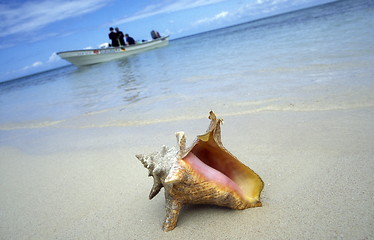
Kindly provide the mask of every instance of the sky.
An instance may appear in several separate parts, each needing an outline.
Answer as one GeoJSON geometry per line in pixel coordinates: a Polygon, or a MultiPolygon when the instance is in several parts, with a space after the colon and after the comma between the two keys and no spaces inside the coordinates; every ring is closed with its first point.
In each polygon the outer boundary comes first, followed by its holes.
{"type": "Polygon", "coordinates": [[[157,30],[162,35],[170,35],[170,40],[258,19],[334,1],[335,0],[152,0],[74,0],[0,0],[0,82],[1,82],[70,64],[55,54],[60,51],[74,50],[90,48],[97,48],[100,44],[109,42],[108,35],[110,27],[117,27],[137,40],[150,40],[150,30],[157,30]]]}

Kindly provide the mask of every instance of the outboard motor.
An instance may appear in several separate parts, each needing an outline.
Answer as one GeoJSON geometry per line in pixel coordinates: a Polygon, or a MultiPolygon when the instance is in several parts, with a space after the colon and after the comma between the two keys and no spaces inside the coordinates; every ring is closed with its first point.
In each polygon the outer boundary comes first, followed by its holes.
{"type": "Polygon", "coordinates": [[[151,32],[152,39],[156,39],[161,37],[160,36],[159,33],[153,30],[151,32]]]}

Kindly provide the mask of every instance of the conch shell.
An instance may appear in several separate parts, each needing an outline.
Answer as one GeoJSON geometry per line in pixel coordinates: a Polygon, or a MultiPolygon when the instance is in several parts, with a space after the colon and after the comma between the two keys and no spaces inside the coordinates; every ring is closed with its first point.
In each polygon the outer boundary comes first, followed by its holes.
{"type": "Polygon", "coordinates": [[[153,176],[154,182],[149,197],[151,199],[158,194],[162,187],[165,187],[166,209],[166,218],[163,225],[163,231],[169,231],[175,228],[180,211],[184,204],[212,204],[227,207],[234,209],[243,209],[262,206],[260,199],[260,194],[263,188],[264,184],[261,178],[252,170],[241,162],[224,148],[221,141],[221,132],[220,125],[223,120],[217,118],[211,110],[209,118],[212,120],[206,133],[197,137],[197,138],[190,148],[186,149],[186,140],[183,132],[176,133],[178,145],[178,148],[169,148],[164,145],[161,151],[148,155],[135,155],[149,171],[149,176],[153,176]]]}

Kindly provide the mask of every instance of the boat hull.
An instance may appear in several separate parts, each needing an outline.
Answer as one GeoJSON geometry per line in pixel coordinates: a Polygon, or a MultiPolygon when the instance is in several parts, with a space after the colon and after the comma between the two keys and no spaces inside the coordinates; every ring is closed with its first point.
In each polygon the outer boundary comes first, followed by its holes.
{"type": "Polygon", "coordinates": [[[63,59],[68,61],[77,66],[82,66],[105,62],[122,58],[135,54],[161,47],[168,45],[168,36],[162,37],[158,39],[137,44],[128,46],[118,47],[113,47],[101,49],[95,49],[79,50],[59,52],[56,54],[63,59]]]}

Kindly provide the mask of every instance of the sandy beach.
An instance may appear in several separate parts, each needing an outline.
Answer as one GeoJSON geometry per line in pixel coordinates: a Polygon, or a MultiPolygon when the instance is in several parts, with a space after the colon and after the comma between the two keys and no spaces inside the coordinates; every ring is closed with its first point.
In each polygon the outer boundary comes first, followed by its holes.
{"type": "Polygon", "coordinates": [[[303,112],[283,111],[261,112],[249,114],[235,114],[215,113],[226,121],[222,129],[223,143],[227,149],[260,175],[266,184],[262,196],[263,207],[240,211],[205,205],[184,206],[176,228],[166,234],[160,229],[165,215],[163,192],[150,201],[148,196],[153,180],[147,176],[148,172],[133,155],[140,153],[148,153],[159,150],[163,144],[170,146],[175,144],[174,131],[185,130],[189,144],[197,135],[205,131],[209,123],[208,118],[131,126],[116,126],[96,128],[71,128],[58,125],[51,127],[2,131],[0,170],[0,239],[7,239],[250,239],[374,239],[374,160],[374,107],[357,109],[303,112]]]}

